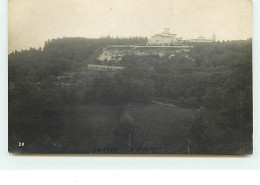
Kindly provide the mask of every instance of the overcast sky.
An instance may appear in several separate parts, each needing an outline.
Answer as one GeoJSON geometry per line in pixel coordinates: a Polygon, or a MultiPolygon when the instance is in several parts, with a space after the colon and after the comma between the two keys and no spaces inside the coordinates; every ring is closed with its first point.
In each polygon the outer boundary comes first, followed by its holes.
{"type": "Polygon", "coordinates": [[[45,41],[49,39],[63,37],[98,37],[107,35],[114,36],[145,36],[149,37],[154,34],[162,32],[164,27],[169,27],[171,33],[175,33],[184,39],[195,38],[202,35],[210,39],[215,32],[217,40],[229,40],[246,39],[252,36],[252,2],[249,0],[9,0],[9,52],[16,50],[27,49],[30,47],[42,47],[45,41]]]}

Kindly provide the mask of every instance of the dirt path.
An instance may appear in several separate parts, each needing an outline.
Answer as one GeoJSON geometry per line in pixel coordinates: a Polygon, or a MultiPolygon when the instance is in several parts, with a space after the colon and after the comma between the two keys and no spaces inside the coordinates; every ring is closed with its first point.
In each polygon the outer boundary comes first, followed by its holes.
{"type": "Polygon", "coordinates": [[[165,103],[157,101],[152,101],[152,102],[157,104],[166,106],[175,107],[175,105],[170,103],[165,103]]]}

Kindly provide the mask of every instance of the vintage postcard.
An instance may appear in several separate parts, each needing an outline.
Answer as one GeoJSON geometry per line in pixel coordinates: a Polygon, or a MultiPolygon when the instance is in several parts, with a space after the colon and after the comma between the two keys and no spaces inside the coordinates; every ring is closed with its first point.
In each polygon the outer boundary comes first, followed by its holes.
{"type": "Polygon", "coordinates": [[[8,106],[9,152],[17,154],[177,154],[248,155],[253,153],[252,88],[252,1],[246,0],[86,0],[9,0],[8,5],[9,29],[8,62],[8,106]]]}

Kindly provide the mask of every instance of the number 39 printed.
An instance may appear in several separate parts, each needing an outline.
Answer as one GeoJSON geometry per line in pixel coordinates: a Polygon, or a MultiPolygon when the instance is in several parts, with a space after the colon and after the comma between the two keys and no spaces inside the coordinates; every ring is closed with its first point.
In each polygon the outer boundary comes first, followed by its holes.
{"type": "Polygon", "coordinates": [[[24,142],[18,142],[18,145],[19,147],[24,146],[24,142]]]}

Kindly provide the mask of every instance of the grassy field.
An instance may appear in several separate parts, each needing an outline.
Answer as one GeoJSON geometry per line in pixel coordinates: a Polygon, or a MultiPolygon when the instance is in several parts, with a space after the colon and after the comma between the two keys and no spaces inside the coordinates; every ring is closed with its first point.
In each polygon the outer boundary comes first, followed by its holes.
{"type": "Polygon", "coordinates": [[[187,131],[188,127],[183,123],[183,119],[188,116],[194,116],[197,110],[193,109],[184,109],[177,107],[172,107],[156,104],[151,104],[147,105],[135,103],[130,103],[128,110],[129,114],[134,118],[136,124],[140,126],[144,135],[143,142],[142,146],[146,146],[149,147],[153,146],[161,148],[160,150],[154,152],[171,153],[186,153],[186,150],[182,148],[186,143],[187,141],[185,134],[187,131]]]}
{"type": "MultiPolygon", "coordinates": [[[[145,104],[130,102],[125,109],[123,105],[101,105],[97,104],[87,105],[81,105],[67,106],[66,111],[65,128],[63,136],[64,148],[62,152],[69,153],[123,153],[127,152],[132,153],[167,153],[186,154],[188,153],[187,134],[189,128],[184,121],[185,118],[195,116],[197,112],[197,109],[185,109],[177,107],[173,107],[156,104],[145,104]],[[134,120],[135,133],[132,138],[131,148],[126,142],[122,146],[123,140],[128,137],[122,136],[116,134],[120,118],[125,110],[134,120]]],[[[213,110],[205,110],[205,117],[208,121],[208,132],[211,137],[212,141],[210,150],[212,154],[216,153],[225,154],[232,154],[228,151],[235,151],[239,146],[238,133],[230,129],[225,128],[220,112],[213,110]]]]}
{"type": "Polygon", "coordinates": [[[65,153],[93,153],[97,147],[105,147],[107,144],[107,140],[110,136],[111,130],[116,124],[120,117],[122,113],[123,105],[78,105],[76,106],[69,106],[66,111],[67,112],[66,117],[65,127],[64,134],[64,139],[66,144],[65,149],[65,153]]]}
{"type": "MultiPolygon", "coordinates": [[[[145,105],[138,103],[129,103],[126,110],[132,117],[134,120],[134,125],[136,126],[138,134],[136,134],[134,140],[139,142],[133,142],[134,150],[137,148],[139,153],[150,152],[174,152],[179,153],[179,145],[184,144],[186,141],[185,137],[183,133],[186,132],[187,127],[183,124],[182,119],[187,116],[191,116],[195,114],[196,110],[192,109],[184,109],[176,107],[170,107],[154,104],[145,105]],[[156,151],[147,151],[144,147],[157,147],[156,151]]],[[[123,105],[76,105],[78,106],[68,107],[66,111],[66,118],[64,134],[64,138],[66,144],[65,148],[65,152],[70,153],[93,153],[99,148],[105,148],[105,153],[111,146],[111,134],[113,134],[113,130],[117,125],[120,118],[123,112],[123,105]]],[[[116,139],[120,140],[120,138],[113,138],[116,139]]],[[[120,152],[120,147],[117,152],[120,152]]],[[[114,144],[113,147],[117,147],[114,144]]]]}

